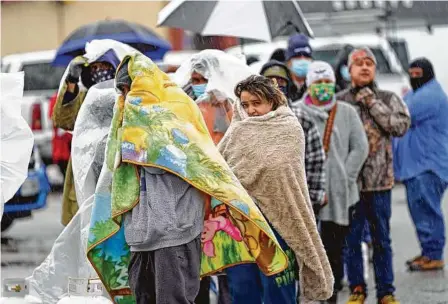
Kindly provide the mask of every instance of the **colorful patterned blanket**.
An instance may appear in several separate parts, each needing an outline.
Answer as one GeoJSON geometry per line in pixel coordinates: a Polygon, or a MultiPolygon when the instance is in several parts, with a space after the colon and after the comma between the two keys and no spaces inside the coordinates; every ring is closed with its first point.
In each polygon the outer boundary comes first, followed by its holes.
{"type": "Polygon", "coordinates": [[[106,149],[106,158],[107,168],[104,167],[96,190],[88,241],[88,257],[115,303],[136,303],[129,290],[127,269],[129,261],[130,251],[125,241],[122,214],[128,212],[138,203],[140,187],[139,182],[138,166],[147,166],[158,167],[177,175],[210,197],[205,201],[206,211],[204,221],[204,230],[201,237],[202,247],[201,276],[208,276],[230,266],[243,263],[256,263],[266,275],[273,275],[282,271],[288,266],[287,256],[282,250],[264,217],[228,166],[218,151],[209,134],[200,111],[196,104],[178,87],[148,58],[140,54],[126,57],[123,62],[129,59],[128,72],[132,80],[131,89],[126,98],[120,96],[115,104],[114,115],[106,149]]]}

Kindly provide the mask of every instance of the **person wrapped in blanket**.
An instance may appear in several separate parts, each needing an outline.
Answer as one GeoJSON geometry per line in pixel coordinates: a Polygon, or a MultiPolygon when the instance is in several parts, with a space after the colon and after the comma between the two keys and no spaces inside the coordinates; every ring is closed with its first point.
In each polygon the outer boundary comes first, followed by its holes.
{"type": "MultiPolygon", "coordinates": [[[[140,203],[135,206],[131,212],[126,213],[124,219],[126,242],[130,245],[131,253],[131,259],[129,269],[129,281],[131,289],[136,298],[137,303],[193,303],[199,289],[201,252],[201,233],[203,229],[204,207],[204,194],[176,175],[159,168],[142,166],[140,170],[140,203]],[[174,230],[173,227],[181,227],[174,230]],[[172,302],[166,299],[171,298],[172,302]]],[[[128,71],[129,58],[121,66],[116,75],[116,87],[123,96],[127,96],[132,84],[128,71]]]]}
{"type": "MultiPolygon", "coordinates": [[[[117,90],[121,95],[117,100],[108,147],[106,151],[108,167],[113,169],[113,186],[104,190],[111,191],[111,204],[104,199],[96,200],[92,217],[89,241],[88,256],[110,295],[118,304],[120,296],[133,297],[137,303],[194,303],[200,286],[200,276],[210,275],[234,264],[255,263],[268,275],[280,272],[287,267],[287,258],[261,213],[228,167],[212,141],[197,105],[148,58],[139,53],[125,58],[118,68],[115,81],[117,90]],[[116,269],[119,277],[125,272],[125,279],[118,281],[116,276],[110,276],[110,267],[116,269]],[[107,231],[98,227],[104,227],[105,220],[113,227],[107,231]],[[217,213],[214,208],[221,205],[226,206],[217,213]],[[125,250],[116,251],[117,243],[120,249],[124,244],[125,250]],[[128,267],[126,272],[123,268],[123,262],[128,267]],[[119,224],[120,228],[116,230],[113,226],[119,224]],[[116,265],[104,267],[111,262],[116,265]],[[113,219],[104,219],[107,215],[113,219]]],[[[97,189],[96,197],[100,198],[102,194],[97,189]]]]}
{"type": "Polygon", "coordinates": [[[271,304],[278,303],[291,304],[296,303],[295,261],[298,260],[300,285],[300,295],[306,300],[326,300],[331,296],[333,289],[333,275],[321,240],[319,236],[306,182],[304,161],[305,141],[302,127],[292,111],[286,105],[288,100],[272,79],[263,76],[253,75],[237,84],[235,93],[238,97],[234,107],[234,115],[229,129],[219,145],[219,150],[241,183],[266,217],[282,247],[290,258],[287,270],[268,277],[261,273],[256,266],[249,264],[232,266],[226,270],[233,304],[271,304]]]}
{"type": "MultiPolygon", "coordinates": [[[[251,75],[251,70],[244,62],[233,56],[219,50],[204,50],[195,55],[189,60],[183,63],[176,72],[173,78],[196,103],[200,109],[213,142],[217,145],[223,137],[230,124],[233,113],[233,104],[235,97],[233,88],[240,81],[251,75]]],[[[198,295],[195,301],[196,304],[210,304],[210,298],[209,292],[211,280],[209,276],[201,280],[201,287],[198,295]]],[[[218,276],[219,294],[219,304],[230,304],[230,296],[228,292],[228,284],[225,276],[218,276]]]]}
{"type": "MultiPolygon", "coordinates": [[[[80,108],[84,100],[88,90],[94,85],[114,78],[117,67],[121,60],[120,56],[117,52],[117,48],[118,42],[111,40],[97,40],[86,45],[86,54],[74,58],[70,63],[62,80],[59,88],[56,102],[54,106],[52,118],[55,128],[60,128],[67,131],[73,131],[76,119],[80,108]]],[[[62,224],[66,227],[78,210],[78,206],[73,177],[72,163],[70,158],[66,170],[63,194],[62,217],[62,224]]]]}
{"type": "Polygon", "coordinates": [[[288,105],[296,116],[300,123],[304,132],[305,138],[305,166],[307,182],[310,197],[314,212],[317,220],[319,220],[319,211],[329,202],[325,195],[325,170],[324,166],[325,160],[325,154],[322,142],[322,138],[311,116],[299,108],[298,103],[293,103],[289,95],[290,87],[294,85],[288,67],[284,64],[275,60],[271,60],[262,67],[260,74],[271,79],[275,79],[280,89],[287,98],[288,105]]]}

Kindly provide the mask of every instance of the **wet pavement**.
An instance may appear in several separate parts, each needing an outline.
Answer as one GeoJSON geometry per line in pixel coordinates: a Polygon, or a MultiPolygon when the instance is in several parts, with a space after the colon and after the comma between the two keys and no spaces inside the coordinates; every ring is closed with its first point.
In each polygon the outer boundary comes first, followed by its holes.
{"type": "MultiPolygon", "coordinates": [[[[406,271],[405,261],[419,253],[417,241],[407,208],[403,187],[397,187],[393,192],[393,217],[391,222],[392,238],[394,253],[395,279],[397,290],[397,296],[402,304],[448,304],[448,271],[443,271],[420,273],[410,273],[406,271]]],[[[17,220],[9,230],[2,234],[1,259],[1,278],[13,278],[29,276],[32,272],[44,259],[49,252],[54,241],[63,228],[60,223],[61,193],[52,193],[49,197],[48,203],[46,208],[35,212],[30,219],[17,220]]],[[[376,304],[374,290],[373,273],[370,273],[368,284],[372,294],[366,303],[371,304],[376,304]]],[[[345,303],[349,292],[345,290],[341,295],[339,303],[345,303]]],[[[444,198],[445,214],[448,220],[448,194],[444,198]]],[[[445,252],[445,260],[448,261],[448,252],[445,252]]]]}

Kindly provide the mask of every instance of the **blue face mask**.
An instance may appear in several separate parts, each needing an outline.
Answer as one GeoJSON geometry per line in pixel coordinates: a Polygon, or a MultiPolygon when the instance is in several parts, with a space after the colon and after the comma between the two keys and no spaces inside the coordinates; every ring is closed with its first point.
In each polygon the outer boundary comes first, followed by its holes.
{"type": "Polygon", "coordinates": [[[198,98],[204,94],[207,85],[206,83],[204,84],[192,85],[193,92],[196,97],[197,98],[198,98]]]}
{"type": "Polygon", "coordinates": [[[305,78],[307,74],[310,62],[309,60],[301,59],[295,59],[292,61],[292,65],[291,68],[293,73],[297,76],[303,78],[305,78]]]}
{"type": "Polygon", "coordinates": [[[347,65],[342,65],[340,69],[340,73],[343,79],[348,82],[351,81],[351,76],[348,68],[347,65]]]}

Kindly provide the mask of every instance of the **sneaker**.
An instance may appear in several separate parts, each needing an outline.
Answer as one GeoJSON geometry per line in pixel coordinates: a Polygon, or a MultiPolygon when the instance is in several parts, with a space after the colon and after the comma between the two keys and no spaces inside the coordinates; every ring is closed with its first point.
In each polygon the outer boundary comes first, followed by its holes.
{"type": "Polygon", "coordinates": [[[417,256],[411,259],[406,261],[406,265],[409,266],[414,263],[417,262],[419,262],[423,257],[424,256],[420,255],[418,256],[417,256]]]}
{"type": "Polygon", "coordinates": [[[422,257],[422,258],[416,261],[415,261],[409,265],[409,270],[412,271],[425,271],[442,270],[444,267],[444,261],[442,260],[432,260],[426,257],[422,257]]]}
{"type": "Polygon", "coordinates": [[[400,302],[396,300],[394,296],[392,295],[387,295],[382,298],[378,300],[378,304],[400,304],[400,302]]]}
{"type": "Polygon", "coordinates": [[[355,287],[350,296],[348,300],[347,304],[365,304],[366,294],[364,290],[363,287],[359,286],[355,287]]]}

